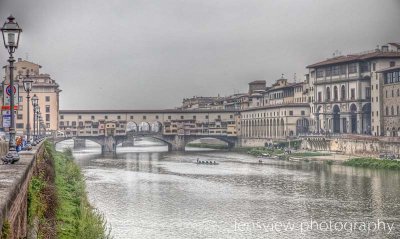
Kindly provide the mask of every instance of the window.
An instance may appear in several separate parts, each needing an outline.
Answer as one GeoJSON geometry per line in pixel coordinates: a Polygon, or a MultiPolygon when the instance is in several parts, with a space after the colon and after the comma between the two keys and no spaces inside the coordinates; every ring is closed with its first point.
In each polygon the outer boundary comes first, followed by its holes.
{"type": "Polygon", "coordinates": [[[46,114],[46,121],[50,121],[50,114],[46,114]]]}
{"type": "Polygon", "coordinates": [[[293,111],[289,111],[289,116],[293,116],[293,111]]]}
{"type": "Polygon", "coordinates": [[[184,117],[185,116],[180,116],[180,120],[181,118],[183,121],[184,117]]]}
{"type": "Polygon", "coordinates": [[[193,120],[196,120],[196,116],[194,114],[193,116],[193,120]]]}
{"type": "Polygon", "coordinates": [[[346,92],[345,87],[343,84],[341,87],[341,100],[345,100],[345,90],[346,92]]]}
{"type": "MultiPolygon", "coordinates": [[[[230,119],[233,119],[233,115],[230,115],[230,119]]],[[[264,115],[265,117],[265,112],[264,115]]]]}
{"type": "Polygon", "coordinates": [[[354,100],[355,98],[355,90],[353,87],[351,90],[351,99],[354,100]]]}
{"type": "Polygon", "coordinates": [[[103,117],[106,119],[108,119],[108,116],[106,115],[103,117]]]}
{"type": "Polygon", "coordinates": [[[50,113],[50,105],[46,105],[45,108],[46,113],[50,113]]]}
{"type": "Polygon", "coordinates": [[[95,116],[93,114],[91,117],[91,120],[95,120],[95,116]]]}
{"type": "Polygon", "coordinates": [[[60,115],[60,119],[64,120],[62,119],[64,119],[64,115],[60,115]]]}
{"type": "Polygon", "coordinates": [[[334,86],[334,100],[337,101],[338,99],[338,90],[337,86],[334,86]]]}
{"type": "Polygon", "coordinates": [[[21,104],[23,101],[23,97],[21,96],[19,96],[19,99],[18,99],[21,104]]]}
{"type": "Polygon", "coordinates": [[[22,114],[18,114],[17,117],[17,119],[21,120],[22,118],[23,120],[23,115],[22,114]]]}
{"type": "Polygon", "coordinates": [[[72,121],[71,123],[74,128],[76,125],[76,121],[72,121]]]}
{"type": "Polygon", "coordinates": [[[143,120],[146,120],[147,117],[145,116],[143,116],[143,120]]]}
{"type": "Polygon", "coordinates": [[[157,119],[159,119],[159,116],[157,115],[154,117],[157,119]]]}
{"type": "Polygon", "coordinates": [[[171,116],[168,116],[168,119],[171,120],[171,116]]]}
{"type": "Polygon", "coordinates": [[[45,99],[46,102],[50,102],[50,96],[46,96],[45,99]]]}
{"type": "Polygon", "coordinates": [[[304,116],[305,115],[305,111],[301,111],[301,115],[304,116]]]}
{"type": "Polygon", "coordinates": [[[322,78],[323,76],[323,69],[319,68],[318,70],[317,68],[316,74],[317,79],[318,78],[322,78]]]}
{"type": "Polygon", "coordinates": [[[389,109],[390,108],[386,107],[386,116],[390,115],[389,114],[389,109]]]}
{"type": "Polygon", "coordinates": [[[391,110],[391,115],[394,115],[394,107],[392,105],[391,110]]]}
{"type": "Polygon", "coordinates": [[[349,74],[353,73],[357,73],[357,64],[356,63],[352,63],[348,65],[349,69],[349,74]]]}
{"type": "Polygon", "coordinates": [[[326,72],[325,70],[326,74],[327,77],[332,75],[332,69],[333,68],[330,67],[326,68],[326,72]]]}
{"type": "Polygon", "coordinates": [[[322,93],[320,92],[318,92],[318,102],[322,102],[322,93]]]}
{"type": "Polygon", "coordinates": [[[372,66],[373,69],[371,70],[376,71],[376,63],[373,63],[372,66]]]}
{"type": "Polygon", "coordinates": [[[335,76],[339,75],[340,69],[338,65],[337,66],[333,66],[332,71],[332,75],[335,76]]]}
{"type": "Polygon", "coordinates": [[[120,120],[121,118],[120,114],[119,116],[118,114],[117,119],[120,120]]]}
{"type": "Polygon", "coordinates": [[[16,126],[16,128],[21,129],[25,128],[24,127],[24,124],[22,123],[17,123],[16,126]]]}
{"type": "Polygon", "coordinates": [[[62,121],[60,121],[60,126],[64,126],[64,122],[62,121]]]}
{"type": "Polygon", "coordinates": [[[360,65],[360,72],[368,72],[369,70],[369,63],[367,62],[361,62],[360,65]]]}
{"type": "Polygon", "coordinates": [[[371,97],[371,88],[370,87],[366,87],[365,89],[366,99],[370,99],[371,97]]]}
{"type": "Polygon", "coordinates": [[[206,114],[205,119],[209,119],[209,116],[207,115],[206,114]]]}
{"type": "Polygon", "coordinates": [[[345,65],[341,65],[340,68],[340,74],[345,75],[347,72],[347,68],[346,70],[347,66],[345,65]]]}
{"type": "Polygon", "coordinates": [[[133,120],[135,118],[132,116],[130,116],[130,119],[133,120]]]}
{"type": "Polygon", "coordinates": [[[326,89],[326,100],[329,101],[330,101],[330,97],[331,99],[330,94],[330,89],[328,86],[326,89]]]}
{"type": "Polygon", "coordinates": [[[390,62],[390,67],[394,67],[395,66],[395,62],[393,61],[390,62]]]}
{"type": "Polygon", "coordinates": [[[219,119],[221,119],[221,116],[219,115],[216,117],[219,119]]]}

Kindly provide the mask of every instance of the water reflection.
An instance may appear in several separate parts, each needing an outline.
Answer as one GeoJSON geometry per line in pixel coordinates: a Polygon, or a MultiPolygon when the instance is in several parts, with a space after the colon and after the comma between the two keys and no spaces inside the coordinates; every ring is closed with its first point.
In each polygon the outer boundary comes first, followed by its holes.
{"type": "MultiPolygon", "coordinates": [[[[87,188],[91,202],[103,212],[110,223],[116,238],[330,238],[334,237],[339,238],[398,238],[400,234],[400,189],[398,185],[400,178],[399,172],[395,171],[362,169],[333,165],[269,160],[260,166],[253,157],[227,152],[200,152],[168,153],[165,146],[144,145],[129,149],[120,150],[116,156],[101,155],[99,147],[89,142],[84,150],[75,151],[76,160],[82,168],[87,180],[87,188]],[[369,233],[357,230],[325,231],[314,227],[311,231],[302,231],[300,225],[304,226],[312,220],[320,223],[331,220],[335,222],[371,222],[379,219],[395,224],[395,229],[388,235],[384,231],[369,233]],[[294,230],[272,230],[268,223],[281,223],[295,224],[294,230]],[[220,165],[196,165],[195,159],[217,161],[220,165]]],[[[64,142],[57,147],[63,148],[69,144],[64,142]]]]}

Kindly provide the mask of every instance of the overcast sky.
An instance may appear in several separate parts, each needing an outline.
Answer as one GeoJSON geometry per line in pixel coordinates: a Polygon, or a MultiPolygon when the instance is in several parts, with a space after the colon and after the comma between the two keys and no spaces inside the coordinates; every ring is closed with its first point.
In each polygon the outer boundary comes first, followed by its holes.
{"type": "MultiPolygon", "coordinates": [[[[346,54],[372,49],[388,42],[400,42],[400,0],[205,0],[30,0],[0,0],[0,19],[2,24],[11,12],[24,30],[16,56],[43,65],[42,72],[50,74],[59,83],[62,90],[60,99],[61,109],[151,109],[172,108],[180,105],[183,97],[228,95],[238,91],[247,92],[247,83],[254,80],[265,80],[270,84],[283,74],[292,80],[295,72],[299,81],[307,71],[304,66],[329,58],[336,49],[346,54]]],[[[0,47],[0,61],[6,64],[7,51],[0,47]]]]}

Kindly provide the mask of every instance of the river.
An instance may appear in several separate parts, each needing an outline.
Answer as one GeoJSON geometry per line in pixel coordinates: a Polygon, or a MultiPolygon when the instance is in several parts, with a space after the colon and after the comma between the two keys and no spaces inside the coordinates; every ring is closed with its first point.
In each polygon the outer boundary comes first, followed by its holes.
{"type": "MultiPolygon", "coordinates": [[[[115,238],[292,238],[400,238],[400,175],[399,171],[364,169],[318,163],[265,160],[261,166],[257,159],[251,156],[229,152],[207,151],[206,150],[168,153],[166,146],[153,144],[146,141],[139,143],[139,147],[129,148],[118,148],[118,155],[102,156],[97,145],[88,141],[86,148],[74,151],[74,155],[86,178],[89,201],[104,214],[115,238]],[[194,163],[197,159],[216,161],[220,165],[198,165],[194,163]]],[[[65,141],[57,145],[57,149],[71,146],[72,142],[65,141]]]]}

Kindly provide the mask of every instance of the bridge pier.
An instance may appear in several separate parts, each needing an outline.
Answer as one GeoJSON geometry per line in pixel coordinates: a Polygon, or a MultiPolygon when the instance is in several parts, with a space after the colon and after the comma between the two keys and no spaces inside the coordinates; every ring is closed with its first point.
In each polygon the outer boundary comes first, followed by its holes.
{"type": "Polygon", "coordinates": [[[115,138],[112,136],[109,136],[105,137],[102,144],[101,145],[102,153],[111,153],[109,152],[115,153],[116,151],[117,144],[115,138]]]}

